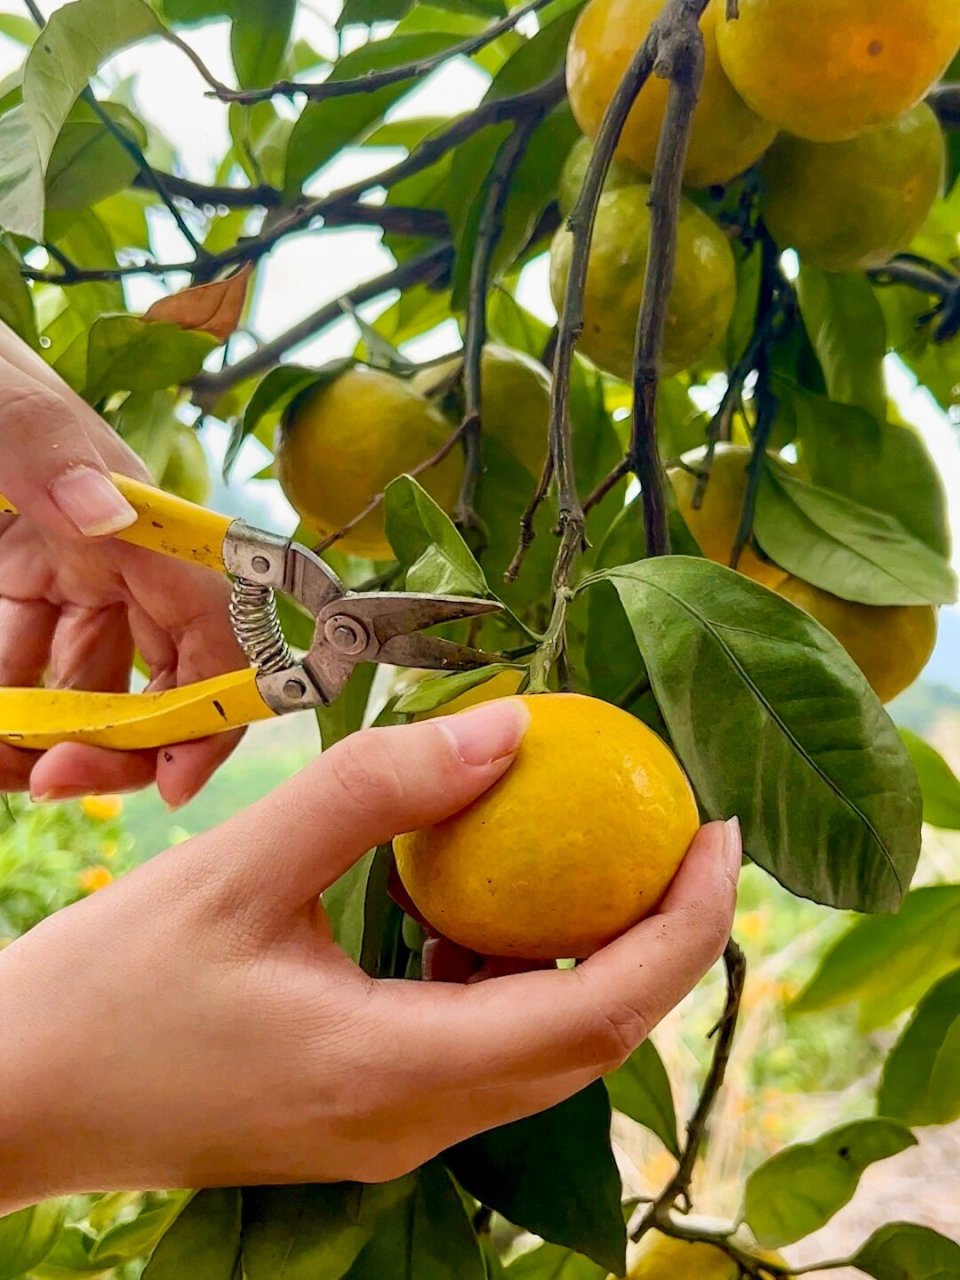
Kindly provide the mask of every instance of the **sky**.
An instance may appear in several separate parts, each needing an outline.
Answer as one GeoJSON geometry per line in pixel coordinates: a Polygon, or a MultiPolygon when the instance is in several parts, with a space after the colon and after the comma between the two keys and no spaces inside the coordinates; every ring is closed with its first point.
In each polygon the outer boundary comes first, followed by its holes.
{"type": "MultiPolygon", "coordinates": [[[[263,339],[274,337],[331,299],[390,268],[393,258],[381,247],[376,229],[355,229],[300,235],[283,242],[260,264],[253,326],[263,339]]],[[[154,40],[123,52],[109,62],[102,73],[105,85],[135,75],[136,97],[148,119],[158,123],[181,157],[183,174],[198,181],[208,181],[228,146],[227,107],[205,96],[206,86],[188,60],[173,47],[154,40]]],[[[955,536],[954,565],[960,571],[960,434],[894,357],[887,360],[888,385],[904,416],[919,427],[944,477],[955,536]]],[[[449,113],[471,108],[486,89],[486,76],[464,60],[458,60],[435,71],[390,112],[389,118],[449,113]]],[[[310,189],[316,195],[383,168],[403,153],[368,149],[361,154],[341,156],[323,171],[310,189]]],[[[305,36],[320,53],[334,56],[336,47],[332,25],[340,6],[338,0],[307,0],[299,6],[297,35],[305,36]]],[[[227,22],[198,27],[185,34],[189,42],[217,78],[233,83],[227,22]]],[[[297,361],[320,364],[353,351],[358,335],[353,322],[346,318],[295,351],[297,361]]],[[[522,304],[552,323],[555,316],[547,286],[546,256],[529,265],[520,282],[522,304]]],[[[956,625],[945,628],[936,666],[938,677],[960,689],[960,606],[952,607],[956,625]]],[[[256,482],[257,502],[278,531],[291,532],[297,520],[274,482],[256,482]]],[[[413,359],[434,357],[459,344],[453,323],[406,348],[413,359]]],[[[132,280],[127,294],[132,310],[143,309],[165,291],[158,281],[146,277],[132,280]]],[[[241,456],[236,472],[238,483],[260,471],[266,455],[251,441],[241,456]]],[[[183,257],[183,243],[174,227],[166,225],[156,245],[161,256],[183,257]]],[[[0,35],[0,79],[22,60],[22,48],[0,35]]],[[[222,454],[227,432],[215,425],[205,431],[205,442],[215,459],[222,454]]],[[[361,309],[368,320],[391,304],[392,296],[361,309]]],[[[0,0],[0,13],[24,13],[24,7],[12,0],[0,0]]],[[[46,0],[43,9],[49,15],[66,0],[46,0]]],[[[243,339],[231,346],[233,359],[243,354],[243,339]]]]}

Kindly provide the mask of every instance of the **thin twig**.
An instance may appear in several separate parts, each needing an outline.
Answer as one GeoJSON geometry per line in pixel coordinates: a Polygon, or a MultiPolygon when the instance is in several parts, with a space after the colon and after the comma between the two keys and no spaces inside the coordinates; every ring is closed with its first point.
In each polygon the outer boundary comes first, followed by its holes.
{"type": "MultiPolygon", "coordinates": [[[[206,185],[176,175],[154,170],[170,196],[186,199],[197,206],[221,206],[232,209],[245,208],[268,208],[281,206],[284,200],[281,191],[266,184],[244,187],[236,187],[220,185],[206,185]]],[[[138,174],[133,183],[134,188],[152,189],[142,174],[138,174]]]]}
{"type": "Polygon", "coordinates": [[[475,510],[476,491],[483,468],[482,427],[482,354],[487,332],[486,312],[494,256],[503,232],[505,208],[512,178],[526,151],[533,134],[541,123],[546,108],[541,106],[519,123],[501,146],[492,167],[472,255],[465,330],[463,371],[464,415],[461,425],[465,464],[456,511],[456,522],[461,529],[483,530],[475,510]]]}
{"type": "Polygon", "coordinates": [[[457,57],[467,57],[479,51],[516,26],[521,19],[543,7],[550,0],[529,0],[479,33],[435,54],[401,65],[370,72],[353,78],[340,80],[331,79],[318,83],[282,80],[262,89],[234,90],[222,86],[214,89],[215,96],[224,101],[251,104],[279,96],[292,98],[302,94],[309,102],[370,92],[411,79],[424,77],[448,60],[457,57]]]}
{"type": "Polygon", "coordinates": [[[634,394],[633,421],[629,454],[631,466],[641,485],[647,556],[669,554],[670,545],[665,494],[665,479],[657,445],[656,412],[660,372],[660,359],[675,268],[682,183],[691,128],[703,76],[704,44],[699,22],[708,0],[680,0],[670,22],[662,15],[663,36],[658,45],[656,73],[671,80],[668,103],[652,176],[649,201],[651,212],[650,237],[642,300],[638,321],[633,384],[634,394]]]}
{"type": "MultiPolygon", "coordinates": [[[[730,556],[730,567],[736,569],[743,551],[752,534],[759,488],[767,447],[779,408],[779,402],[772,389],[772,373],[769,343],[764,341],[759,348],[756,361],[757,379],[754,395],[756,410],[751,456],[746,469],[746,483],[739,521],[730,556]]],[[[775,299],[780,291],[779,251],[767,232],[762,237],[763,267],[761,283],[761,307],[766,298],[775,299]]]]}
{"type": "Polygon", "coordinates": [[[504,574],[504,580],[508,583],[514,582],[518,575],[527,551],[535,537],[534,523],[536,515],[548,492],[553,478],[554,468],[552,453],[549,449],[535,490],[520,519],[520,538],[514,556],[504,574]]]}
{"type": "Polygon", "coordinates": [[[444,243],[329,302],[271,342],[264,343],[247,357],[216,372],[203,372],[191,382],[195,402],[208,410],[230,388],[271,368],[287,353],[342,317],[349,310],[393,290],[405,288],[417,283],[437,285],[448,274],[454,252],[449,244],[444,243]]]}
{"type": "Polygon", "coordinates": [[[919,327],[933,322],[932,336],[935,343],[942,344],[956,337],[960,332],[960,277],[951,273],[939,264],[928,262],[914,255],[902,254],[883,267],[874,269],[868,273],[873,283],[880,286],[904,285],[938,299],[938,304],[929,312],[917,318],[919,327]]]}
{"type": "MultiPolygon", "coordinates": [[[[343,538],[380,506],[385,497],[385,490],[374,494],[366,505],[341,527],[318,543],[313,549],[319,555],[343,538]]],[[[411,477],[416,478],[443,461],[462,439],[469,420],[466,419],[455,429],[435,452],[407,472],[411,477]]]]}
{"type": "Polygon", "coordinates": [[[620,480],[624,478],[631,469],[629,459],[625,457],[618,462],[614,468],[597,485],[584,501],[582,505],[585,516],[603,501],[620,480]]]}

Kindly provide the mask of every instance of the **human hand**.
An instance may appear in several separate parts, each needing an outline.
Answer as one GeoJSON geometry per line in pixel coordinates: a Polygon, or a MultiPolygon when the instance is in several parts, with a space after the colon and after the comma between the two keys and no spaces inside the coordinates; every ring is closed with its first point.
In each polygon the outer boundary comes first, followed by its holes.
{"type": "Polygon", "coordinates": [[[218,828],[159,856],[109,887],[52,917],[0,953],[0,1024],[11,1030],[0,1058],[0,1132],[4,1132],[0,1213],[51,1195],[95,1189],[258,1184],[347,1179],[378,1181],[397,1176],[474,1133],[550,1107],[618,1065],[719,957],[730,931],[740,850],[738,831],[719,822],[702,828],[658,912],[576,968],[513,974],[470,985],[369,979],[335,944],[318,895],[367,850],[400,832],[436,822],[465,807],[507,770],[527,725],[521,702],[505,698],[444,719],[355,734],[325,753],[291,781],[218,828]]]}
{"type": "MultiPolygon", "coordinates": [[[[229,585],[215,573],[106,538],[133,522],[136,514],[109,480],[109,470],[150,480],[141,462],[116,433],[13,333],[0,322],[0,488],[21,510],[20,517],[0,516],[0,686],[30,686],[43,682],[52,687],[126,691],[136,646],[150,669],[150,690],[196,681],[244,665],[227,617],[229,585]]],[[[42,754],[0,745],[0,790],[29,789],[36,799],[62,799],[91,792],[136,790],[155,780],[162,796],[174,808],[193,796],[239,741],[239,733],[226,734],[157,751],[120,753],[78,744],[61,744],[42,754]]]]}

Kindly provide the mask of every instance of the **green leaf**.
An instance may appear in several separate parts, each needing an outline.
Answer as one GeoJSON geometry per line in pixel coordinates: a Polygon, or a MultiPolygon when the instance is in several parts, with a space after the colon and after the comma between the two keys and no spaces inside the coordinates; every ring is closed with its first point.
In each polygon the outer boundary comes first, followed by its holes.
{"type": "Polygon", "coordinates": [[[406,586],[412,591],[489,596],[490,592],[480,566],[450,519],[414,478],[404,475],[391,482],[386,491],[384,502],[387,535],[400,562],[407,567],[406,586]]]}
{"type": "Polygon", "coordinates": [[[604,1085],[599,1081],[559,1105],[515,1123],[483,1133],[449,1150],[445,1158],[458,1180],[470,1194],[515,1224],[555,1244],[572,1248],[619,1275],[624,1271],[626,1235],[620,1207],[621,1183],[610,1145],[610,1105],[604,1085]]]}
{"type": "Polygon", "coordinates": [[[802,265],[797,283],[798,297],[805,325],[826,379],[828,394],[832,400],[862,408],[879,420],[885,420],[887,400],[883,364],[887,349],[887,332],[883,313],[866,275],[829,273],[808,265],[802,265]]]}
{"type": "MultiPolygon", "coordinates": [[[[944,411],[948,412],[960,403],[960,342],[953,340],[940,344],[934,342],[931,315],[938,300],[906,286],[886,286],[877,289],[877,296],[885,314],[891,347],[925,389],[929,391],[944,411]]],[[[960,183],[954,190],[960,194],[960,183]]]]}
{"type": "Polygon", "coordinates": [[[793,414],[812,482],[822,487],[840,493],[860,504],[895,517],[907,531],[944,559],[950,556],[950,537],[943,480],[918,431],[877,419],[859,409],[834,402],[779,378],[774,385],[782,406],[793,414]]]}
{"type": "Polygon", "coordinates": [[[411,1179],[401,1179],[383,1184],[368,1186],[352,1182],[302,1186],[245,1188],[243,1192],[242,1227],[243,1280],[333,1280],[342,1280],[379,1226],[381,1216],[410,1193],[411,1179]]]}
{"type": "MultiPolygon", "coordinates": [[[[418,83],[413,78],[369,92],[309,103],[300,116],[290,137],[287,153],[284,187],[289,196],[297,195],[307,180],[349,143],[357,143],[391,106],[418,83]]],[[[383,69],[395,67],[446,50],[459,39],[455,34],[423,32],[407,35],[397,33],[364,46],[341,58],[331,74],[331,79],[349,79],[383,69]]]]}
{"type": "MultiPolygon", "coordinates": [[[[349,1280],[486,1280],[486,1268],[477,1237],[473,1229],[462,1198],[442,1164],[435,1160],[418,1171],[412,1192],[392,1208],[379,1222],[372,1239],[349,1272],[349,1280]]],[[[339,1274],[313,1271],[302,1280],[338,1280],[339,1274]]],[[[268,1280],[280,1280],[271,1275],[268,1280]]]]}
{"type": "Polygon", "coordinates": [[[875,912],[896,909],[908,887],[919,855],[921,803],[914,770],[892,722],[843,648],[803,611],[731,570],[704,560],[672,556],[607,570],[586,579],[581,587],[609,580],[619,593],[676,749],[709,819],[739,815],[748,854],[794,893],[833,906],[875,912]],[[731,751],[731,743],[750,742],[750,752],[731,751]]]}
{"type": "Polygon", "coordinates": [[[38,241],[43,239],[44,179],[58,136],[76,100],[100,65],[119,50],[149,36],[163,34],[164,28],[153,9],[143,0],[76,0],[53,13],[27,57],[24,70],[22,116],[10,111],[0,124],[0,226],[38,241]]]}
{"type": "Polygon", "coordinates": [[[521,668],[513,668],[508,664],[493,664],[466,671],[431,677],[421,681],[404,692],[397,701],[396,710],[402,714],[411,715],[432,710],[487,682],[501,672],[512,670],[520,672],[521,668]]]}
{"type": "Polygon", "coordinates": [[[786,465],[769,458],[764,463],[758,495],[754,531],[763,550],[786,571],[847,600],[876,605],[944,604],[956,599],[956,577],[946,560],[910,534],[896,518],[875,511],[832,491],[812,485],[797,477],[786,465]]]}
{"type": "Polygon", "coordinates": [[[935,1231],[916,1224],[897,1222],[886,1225],[874,1233],[853,1259],[853,1266],[878,1280],[960,1280],[960,1245],[935,1231]]]}
{"type": "Polygon", "coordinates": [[[36,350],[39,342],[30,288],[21,275],[19,259],[0,241],[0,321],[6,324],[36,350]]]}
{"type": "Polygon", "coordinates": [[[824,955],[816,972],[790,1006],[795,1013],[818,1011],[855,1001],[859,1004],[859,1025],[865,1033],[890,1023],[907,1009],[913,1007],[936,981],[960,966],[960,886],[942,885],[919,888],[908,894],[898,914],[857,921],[824,955]]]}
{"type": "Polygon", "coordinates": [[[872,1164],[887,1159],[916,1144],[914,1135],[902,1126],[883,1119],[863,1119],[836,1129],[811,1142],[799,1144],[782,1150],[755,1169],[747,1180],[742,1215],[762,1247],[778,1247],[791,1243],[818,1230],[852,1199],[864,1170],[872,1164]]]}
{"type": "Polygon", "coordinates": [[[0,1280],[13,1280],[43,1261],[51,1251],[64,1226],[64,1207],[60,1201],[51,1200],[0,1218],[0,1280]]]}
{"type": "Polygon", "coordinates": [[[156,481],[164,476],[174,443],[181,425],[175,413],[176,395],[164,389],[156,391],[132,393],[110,418],[116,431],[141,458],[156,481]]]}
{"type": "Polygon", "coordinates": [[[184,1206],[185,1197],[180,1199],[171,1197],[169,1201],[154,1208],[139,1212],[135,1217],[121,1222],[107,1230],[93,1245],[89,1253],[90,1262],[97,1266],[116,1267],[150,1253],[175,1219],[179,1216],[184,1206]]]}
{"type": "Polygon", "coordinates": [[[605,1280],[608,1268],[600,1266],[577,1252],[549,1243],[545,1243],[521,1255],[506,1268],[505,1274],[508,1280],[605,1280]]]}
{"type": "Polygon", "coordinates": [[[318,708],[316,713],[321,735],[322,749],[326,750],[361,727],[376,669],[373,663],[363,663],[355,668],[341,694],[328,706],[318,708]]]}
{"type": "Polygon", "coordinates": [[[280,77],[289,43],[296,9],[296,0],[232,0],[231,52],[239,83],[242,88],[255,88],[269,85],[280,77]]]}
{"type": "Polygon", "coordinates": [[[220,344],[219,340],[201,331],[186,331],[173,324],[146,322],[134,315],[114,315],[95,321],[89,333],[85,395],[90,403],[96,403],[109,393],[117,390],[148,391],[184,384],[201,371],[205,357],[220,344]]]}
{"type": "Polygon", "coordinates": [[[900,732],[917,772],[923,797],[923,820],[936,828],[953,830],[960,829],[960,782],[944,759],[932,746],[910,730],[901,727],[900,732]]]}
{"type": "Polygon", "coordinates": [[[0,15],[0,33],[9,38],[28,47],[32,46],[36,40],[39,33],[36,25],[31,18],[17,14],[4,13],[0,15]]]}
{"type": "MultiPolygon", "coordinates": [[[[46,171],[46,209],[51,210],[84,209],[128,187],[140,170],[137,163],[82,100],[74,109],[57,138],[46,171]]],[[[104,102],[103,108],[119,128],[143,147],[148,136],[143,126],[124,106],[104,102]]]]}
{"type": "Polygon", "coordinates": [[[202,1276],[204,1280],[233,1280],[240,1248],[240,1224],[241,1202],[240,1192],[236,1189],[203,1190],[191,1198],[156,1247],[143,1273],[143,1280],[180,1280],[187,1274],[202,1276]]]}
{"type": "Polygon", "coordinates": [[[671,1153],[679,1158],[680,1148],[677,1133],[677,1123],[670,1083],[665,1067],[653,1042],[648,1039],[615,1071],[604,1078],[611,1104],[614,1109],[643,1125],[660,1138],[671,1153]]]}
{"type": "Polygon", "coordinates": [[[908,1123],[922,1125],[948,1123],[960,1117],[960,968],[940,980],[921,1000],[912,1019],[886,1061],[878,1094],[878,1111],[908,1123]]]}
{"type": "Polygon", "coordinates": [[[358,964],[362,953],[366,918],[365,906],[373,863],[378,850],[370,850],[333,884],[323,892],[323,905],[329,919],[335,941],[358,964]]]}

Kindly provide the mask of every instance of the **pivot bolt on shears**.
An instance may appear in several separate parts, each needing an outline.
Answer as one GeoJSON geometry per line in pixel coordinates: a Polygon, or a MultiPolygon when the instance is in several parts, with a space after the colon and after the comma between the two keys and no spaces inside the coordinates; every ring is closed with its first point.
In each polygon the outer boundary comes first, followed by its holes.
{"type": "MultiPolygon", "coordinates": [[[[111,693],[36,688],[0,690],[0,742],[40,751],[65,740],[121,749],[145,749],[203,737],[288,712],[328,705],[341,693],[355,667],[362,662],[453,671],[469,669],[496,659],[476,649],[423,633],[424,628],[500,611],[499,603],[477,598],[399,592],[367,593],[351,591],[317,555],[298,543],[211,511],[127,477],[113,475],[117,487],[138,513],[138,520],[115,536],[176,559],[210,567],[234,579],[229,611],[233,632],[251,666],[175,689],[142,693],[111,693]],[[316,622],[311,646],[301,659],[292,654],[283,633],[276,608],[276,591],[292,597],[316,622]]],[[[0,513],[16,514],[16,508],[0,495],[0,513]]]]}

